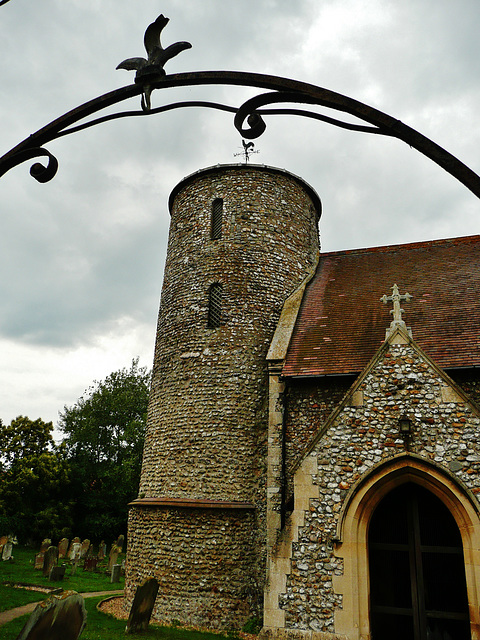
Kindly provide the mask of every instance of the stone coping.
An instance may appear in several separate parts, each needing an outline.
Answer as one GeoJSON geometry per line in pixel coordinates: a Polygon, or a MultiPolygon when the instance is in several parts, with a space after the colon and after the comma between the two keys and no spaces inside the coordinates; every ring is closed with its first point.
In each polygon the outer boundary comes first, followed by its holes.
{"type": "Polygon", "coordinates": [[[172,507],[198,509],[234,509],[253,510],[256,508],[254,504],[248,502],[228,501],[205,499],[172,498],[168,497],[160,497],[158,498],[139,498],[129,503],[129,507],[172,507]]]}

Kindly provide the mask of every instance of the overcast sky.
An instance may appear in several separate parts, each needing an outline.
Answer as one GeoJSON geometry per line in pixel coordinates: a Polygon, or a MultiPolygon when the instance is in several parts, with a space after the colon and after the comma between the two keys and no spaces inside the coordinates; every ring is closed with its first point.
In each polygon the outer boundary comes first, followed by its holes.
{"type": "MultiPolygon", "coordinates": [[[[407,123],[454,154],[475,171],[480,173],[480,4],[479,0],[151,0],[13,0],[0,7],[1,89],[0,112],[0,154],[66,111],[101,94],[133,82],[134,73],[115,69],[124,58],[144,56],[143,33],[160,12],[171,19],[161,36],[163,46],[185,39],[194,47],[166,63],[166,73],[203,70],[240,70],[290,77],[332,89],[366,103],[407,123]]],[[[203,167],[237,161],[242,139],[233,127],[233,115],[199,108],[107,123],[46,145],[59,159],[58,175],[45,185],[31,179],[28,164],[17,167],[0,179],[0,237],[2,276],[0,280],[0,416],[6,424],[19,414],[56,422],[63,407],[72,405],[94,379],[99,380],[139,356],[141,365],[151,367],[169,218],[166,199],[181,178],[203,167]]],[[[462,184],[417,152],[398,140],[345,131],[321,123],[293,117],[272,116],[262,137],[254,142],[259,152],[252,161],[284,168],[302,177],[316,189],[322,200],[321,239],[323,251],[382,245],[476,234],[480,232],[480,202],[462,184]]],[[[188,99],[216,100],[236,106],[260,91],[230,87],[199,87],[154,92],[152,106],[188,99]]],[[[139,97],[117,107],[118,110],[139,108],[139,97]]]]}

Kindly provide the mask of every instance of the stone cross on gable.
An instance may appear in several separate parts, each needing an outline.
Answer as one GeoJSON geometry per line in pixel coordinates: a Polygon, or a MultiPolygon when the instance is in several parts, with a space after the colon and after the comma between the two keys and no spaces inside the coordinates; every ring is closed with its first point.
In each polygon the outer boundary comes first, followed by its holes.
{"type": "Polygon", "coordinates": [[[406,312],[401,308],[400,303],[403,301],[410,301],[413,297],[408,293],[400,294],[397,284],[392,285],[392,296],[383,295],[380,299],[383,303],[393,302],[393,309],[389,311],[393,315],[393,319],[390,325],[390,329],[387,332],[387,338],[389,333],[397,327],[407,328],[401,314],[406,312]]]}

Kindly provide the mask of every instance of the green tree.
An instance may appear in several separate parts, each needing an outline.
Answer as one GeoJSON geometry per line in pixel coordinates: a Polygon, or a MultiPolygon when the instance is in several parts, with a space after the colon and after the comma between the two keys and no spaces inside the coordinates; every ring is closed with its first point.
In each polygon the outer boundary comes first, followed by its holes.
{"type": "Polygon", "coordinates": [[[75,500],[74,517],[75,535],[98,539],[112,540],[126,531],[128,503],[137,496],[141,465],[151,373],[146,368],[138,367],[138,358],[133,360],[130,369],[122,369],[111,374],[102,382],[95,381],[75,405],[68,407],[60,414],[59,427],[65,436],[63,441],[72,470],[72,496],[75,500]]]}
{"type": "Polygon", "coordinates": [[[71,524],[70,505],[68,501],[69,467],[63,446],[57,446],[52,436],[53,426],[51,422],[46,423],[39,419],[32,421],[27,417],[19,416],[7,426],[0,421],[0,530],[5,533],[15,533],[23,542],[38,541],[45,537],[58,538],[68,534],[71,524]]]}

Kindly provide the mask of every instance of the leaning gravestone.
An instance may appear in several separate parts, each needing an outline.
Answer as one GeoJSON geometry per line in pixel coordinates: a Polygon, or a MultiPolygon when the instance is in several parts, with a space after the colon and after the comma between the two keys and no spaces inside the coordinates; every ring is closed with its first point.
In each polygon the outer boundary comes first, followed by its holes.
{"type": "Polygon", "coordinates": [[[116,542],[116,546],[119,548],[119,552],[122,553],[123,549],[124,541],[125,539],[123,534],[121,535],[119,535],[116,542]]]}
{"type": "Polygon", "coordinates": [[[66,538],[62,538],[59,543],[58,545],[59,555],[59,559],[63,559],[66,555],[68,550],[69,544],[69,540],[66,538]]]}
{"type": "Polygon", "coordinates": [[[147,579],[137,588],[130,612],[126,628],[126,633],[134,633],[138,631],[143,631],[147,630],[154,606],[159,587],[158,581],[155,578],[151,577],[147,579]]]}
{"type": "Polygon", "coordinates": [[[46,600],[38,604],[16,640],[77,640],[86,624],[86,611],[83,597],[75,591],[66,591],[61,594],[51,596],[46,600]]]}
{"type": "Polygon", "coordinates": [[[44,553],[47,551],[48,547],[52,544],[50,539],[44,539],[42,542],[40,550],[40,553],[44,553]]]}
{"type": "Polygon", "coordinates": [[[49,576],[52,568],[57,564],[58,558],[58,548],[55,546],[50,546],[47,550],[44,556],[43,569],[43,576],[45,577],[49,576]]]}

